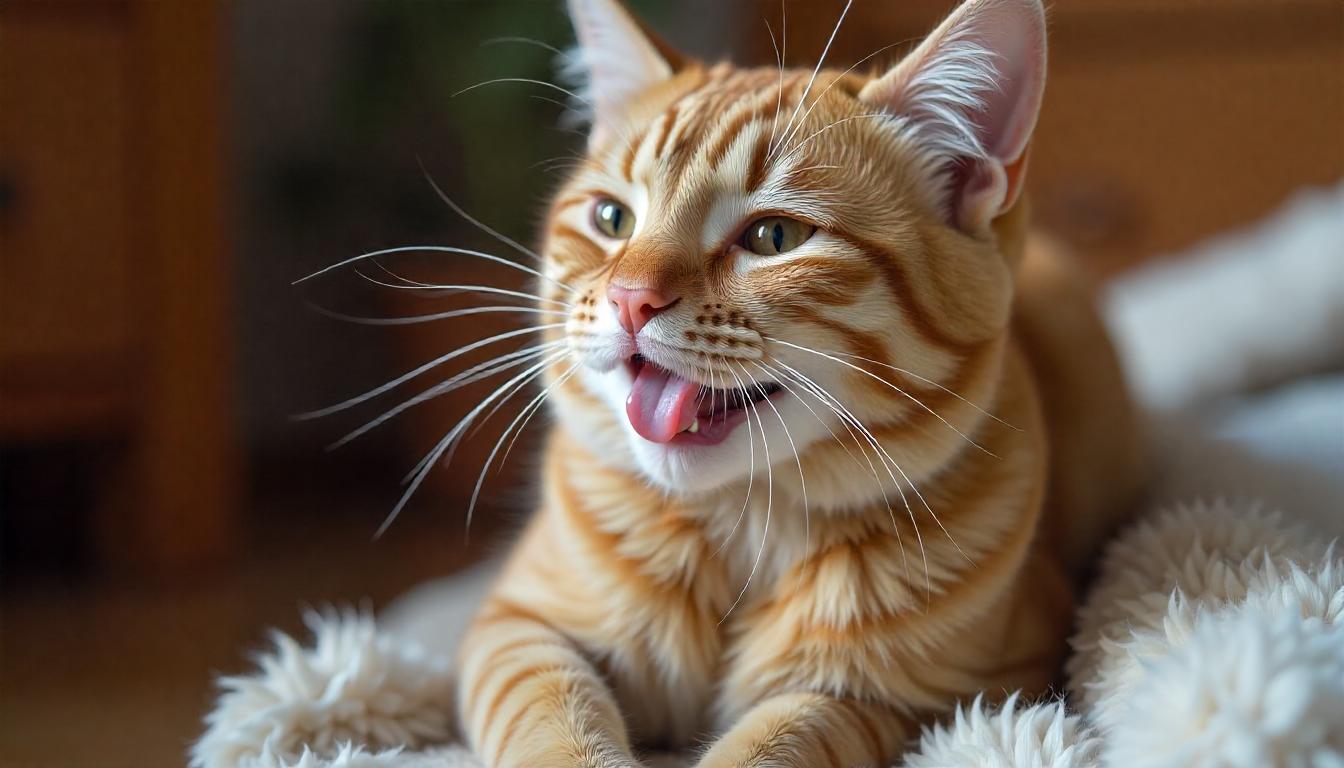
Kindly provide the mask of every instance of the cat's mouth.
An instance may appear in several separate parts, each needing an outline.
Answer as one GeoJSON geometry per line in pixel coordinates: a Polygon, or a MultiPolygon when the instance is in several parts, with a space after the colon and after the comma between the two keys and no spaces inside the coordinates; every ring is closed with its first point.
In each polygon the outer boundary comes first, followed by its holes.
{"type": "Polygon", "coordinates": [[[634,354],[625,363],[632,377],[631,391],[626,403],[626,412],[632,426],[643,438],[652,442],[707,445],[721,443],[747,416],[749,408],[782,391],[782,386],[772,382],[747,382],[744,387],[724,388],[709,387],[685,378],[650,361],[643,354],[634,354]]]}

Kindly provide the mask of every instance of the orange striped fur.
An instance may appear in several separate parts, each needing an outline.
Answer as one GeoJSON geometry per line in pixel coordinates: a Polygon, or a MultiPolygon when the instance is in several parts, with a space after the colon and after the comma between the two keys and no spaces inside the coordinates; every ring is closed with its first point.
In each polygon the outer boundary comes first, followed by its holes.
{"type": "Polygon", "coordinates": [[[1101,536],[1125,513],[1141,472],[1122,379],[1082,283],[1050,251],[1027,241],[1025,204],[1011,204],[979,232],[951,224],[918,139],[861,99],[871,78],[829,70],[762,69],[678,62],[665,78],[627,99],[618,118],[596,128],[587,161],[557,192],[546,226],[544,296],[573,305],[566,326],[547,340],[565,340],[571,356],[547,374],[555,416],[544,467],[544,498],[463,645],[460,708],[464,733],[478,754],[495,766],[635,766],[644,748],[700,749],[702,766],[879,766],[897,757],[921,724],[977,693],[1045,692],[1057,675],[1071,614],[1074,580],[1101,536]],[[657,286],[680,297],[639,334],[657,364],[709,387],[773,380],[787,393],[759,404],[724,443],[691,452],[640,439],[625,418],[630,337],[617,325],[606,291],[612,280],[657,286]],[[747,222],[778,213],[818,228],[803,248],[762,258],[734,246],[747,222]],[[594,227],[593,204],[608,197],[625,201],[638,219],[629,240],[606,238],[594,227]]]}

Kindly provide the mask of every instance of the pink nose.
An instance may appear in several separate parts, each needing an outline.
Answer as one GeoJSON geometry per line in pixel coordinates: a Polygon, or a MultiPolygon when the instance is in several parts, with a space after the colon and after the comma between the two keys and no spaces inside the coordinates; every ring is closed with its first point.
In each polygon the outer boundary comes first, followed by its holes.
{"type": "Polygon", "coordinates": [[[678,301],[679,297],[651,288],[630,288],[612,283],[607,288],[607,296],[616,312],[621,325],[632,336],[637,334],[653,317],[672,306],[678,301]]]}

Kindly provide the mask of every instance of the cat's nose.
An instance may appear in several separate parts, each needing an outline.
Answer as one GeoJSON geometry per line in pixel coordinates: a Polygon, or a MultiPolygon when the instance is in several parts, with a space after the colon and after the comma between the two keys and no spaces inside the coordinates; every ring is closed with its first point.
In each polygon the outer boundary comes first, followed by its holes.
{"type": "Polygon", "coordinates": [[[676,304],[681,298],[670,293],[650,288],[632,288],[613,283],[608,284],[607,296],[615,311],[622,327],[634,337],[652,318],[676,304]]]}

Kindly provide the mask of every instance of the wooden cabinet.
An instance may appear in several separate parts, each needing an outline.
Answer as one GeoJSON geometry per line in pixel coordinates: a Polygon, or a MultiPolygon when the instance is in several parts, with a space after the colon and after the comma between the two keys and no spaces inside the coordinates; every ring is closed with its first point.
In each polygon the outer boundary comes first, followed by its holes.
{"type": "MultiPolygon", "coordinates": [[[[1152,256],[1187,247],[1201,239],[1247,223],[1273,209],[1298,187],[1336,183],[1344,176],[1344,3],[1329,0],[1061,0],[1049,4],[1051,62],[1045,102],[1034,142],[1028,183],[1038,222],[1061,235],[1104,272],[1114,272],[1152,256]]],[[[955,4],[949,0],[855,1],[828,64],[845,67],[883,46],[921,38],[955,4]]],[[[803,67],[815,61],[843,3],[788,1],[790,64],[803,67]]],[[[775,59],[760,17],[769,18],[778,32],[779,1],[754,3],[740,27],[752,31],[758,63],[775,59]]]]}
{"type": "Polygon", "coordinates": [[[87,469],[100,478],[97,536],[104,558],[116,569],[172,574],[226,554],[231,539],[235,501],[232,381],[225,232],[220,7],[208,2],[10,2],[0,3],[0,437],[6,448],[97,441],[114,446],[103,465],[87,469]]]}

